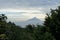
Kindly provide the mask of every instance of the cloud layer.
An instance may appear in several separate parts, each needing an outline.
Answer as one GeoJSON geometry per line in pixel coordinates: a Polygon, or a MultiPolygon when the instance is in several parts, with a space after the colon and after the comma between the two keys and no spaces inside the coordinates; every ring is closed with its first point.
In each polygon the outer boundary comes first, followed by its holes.
{"type": "Polygon", "coordinates": [[[60,1],[60,0],[0,0],[0,8],[14,8],[27,7],[47,7],[49,5],[50,6],[59,5],[60,1]]]}
{"type": "Polygon", "coordinates": [[[0,13],[3,13],[7,15],[8,16],[8,20],[14,21],[15,19],[15,21],[26,20],[33,17],[36,17],[42,20],[44,20],[44,19],[46,15],[44,15],[50,11],[50,8],[55,8],[60,5],[60,0],[0,0],[0,13]]]}

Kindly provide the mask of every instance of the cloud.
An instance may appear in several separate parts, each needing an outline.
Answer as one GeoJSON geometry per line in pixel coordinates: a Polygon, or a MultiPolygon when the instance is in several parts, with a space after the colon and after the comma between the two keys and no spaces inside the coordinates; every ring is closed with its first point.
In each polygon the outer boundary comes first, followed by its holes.
{"type": "Polygon", "coordinates": [[[34,17],[36,17],[42,20],[44,20],[44,19],[46,15],[44,14],[39,14],[27,13],[26,14],[24,13],[22,14],[6,14],[8,18],[8,20],[15,22],[18,21],[24,21],[34,17]]]}
{"type": "Polygon", "coordinates": [[[21,8],[17,9],[0,9],[0,12],[11,12],[9,13],[14,12],[26,13],[30,13],[35,12],[33,13],[38,12],[40,12],[41,13],[43,8],[21,8]]]}
{"type": "Polygon", "coordinates": [[[60,4],[60,0],[0,0],[0,8],[14,8],[27,7],[45,7],[49,6],[52,7],[54,5],[60,4]]]}
{"type": "Polygon", "coordinates": [[[46,15],[44,15],[50,11],[50,8],[55,8],[60,5],[60,0],[0,0],[0,14],[3,13],[7,15],[9,19],[7,20],[10,20],[14,21],[15,19],[15,21],[19,20],[17,21],[22,20],[26,20],[33,17],[36,17],[40,19],[44,20],[44,19],[46,15]]]}
{"type": "Polygon", "coordinates": [[[2,11],[10,11],[11,12],[13,11],[13,12],[16,12],[16,11],[19,12],[19,11],[25,11],[25,12],[29,10],[30,12],[31,10],[37,10],[38,8],[41,11],[42,9],[45,12],[49,11],[50,8],[55,8],[60,5],[60,0],[0,0],[0,12],[2,10],[2,11]],[[39,8],[41,8],[41,10],[39,8]],[[25,11],[25,10],[27,10],[25,11]],[[31,10],[30,9],[31,9],[31,10]]]}
{"type": "Polygon", "coordinates": [[[46,15],[42,13],[36,12],[31,12],[21,13],[15,12],[17,13],[7,14],[5,15],[9,18],[7,19],[14,22],[15,21],[24,21],[34,17],[36,17],[42,20],[44,20],[44,19],[46,15]]]}
{"type": "Polygon", "coordinates": [[[4,12],[2,11],[7,12],[25,12],[23,11],[28,12],[26,11],[30,12],[29,11],[31,12],[38,11],[40,10],[40,12],[45,13],[49,11],[51,7],[52,8],[55,8],[60,5],[60,0],[0,0],[0,12],[4,12]],[[39,8],[40,8],[40,9],[39,10],[39,8]]]}

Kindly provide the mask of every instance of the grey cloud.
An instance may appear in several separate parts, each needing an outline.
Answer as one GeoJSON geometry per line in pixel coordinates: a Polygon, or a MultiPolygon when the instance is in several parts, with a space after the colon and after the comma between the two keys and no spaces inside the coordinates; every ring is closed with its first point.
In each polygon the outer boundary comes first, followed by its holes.
{"type": "Polygon", "coordinates": [[[13,8],[26,7],[44,7],[47,6],[45,7],[50,6],[60,4],[60,0],[0,0],[0,8],[13,8]]]}

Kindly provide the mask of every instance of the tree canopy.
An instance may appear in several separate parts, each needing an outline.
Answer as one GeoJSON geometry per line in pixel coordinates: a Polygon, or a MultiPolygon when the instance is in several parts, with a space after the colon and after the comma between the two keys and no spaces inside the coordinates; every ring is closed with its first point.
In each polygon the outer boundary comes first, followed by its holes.
{"type": "Polygon", "coordinates": [[[45,19],[44,25],[48,28],[49,28],[49,32],[53,34],[51,35],[55,35],[53,36],[57,39],[55,40],[60,40],[60,5],[58,8],[54,10],[52,8],[51,11],[50,16],[48,13],[47,16],[45,19]]]}

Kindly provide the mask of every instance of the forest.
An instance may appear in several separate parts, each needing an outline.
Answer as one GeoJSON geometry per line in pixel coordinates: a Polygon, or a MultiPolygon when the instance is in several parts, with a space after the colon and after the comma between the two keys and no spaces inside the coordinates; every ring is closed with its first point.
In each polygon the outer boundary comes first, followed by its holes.
{"type": "Polygon", "coordinates": [[[25,26],[27,27],[23,28],[21,27],[16,25],[16,24],[11,22],[7,22],[8,17],[6,16],[4,15],[6,14],[0,14],[0,40],[60,40],[60,6],[57,6],[59,7],[55,9],[51,9],[50,13],[45,14],[47,15],[44,22],[44,26],[39,25],[35,26],[36,25],[29,25],[31,24],[27,25],[25,26]]]}

